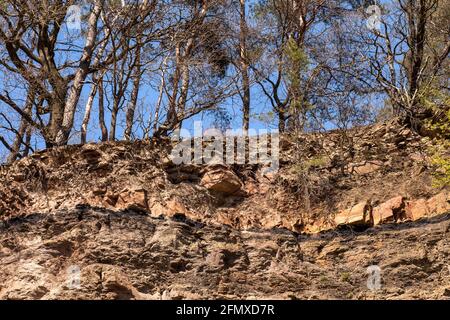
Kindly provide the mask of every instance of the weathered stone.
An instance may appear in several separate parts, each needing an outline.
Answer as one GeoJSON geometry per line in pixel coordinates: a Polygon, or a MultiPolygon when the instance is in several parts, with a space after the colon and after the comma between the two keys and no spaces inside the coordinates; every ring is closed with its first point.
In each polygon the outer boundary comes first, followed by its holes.
{"type": "Polygon", "coordinates": [[[444,191],[431,198],[427,201],[427,206],[430,213],[430,215],[438,215],[450,212],[450,192],[446,191],[444,191]]]}
{"type": "Polygon", "coordinates": [[[425,199],[414,200],[409,202],[406,207],[406,211],[407,217],[413,220],[417,220],[425,217],[429,217],[444,214],[450,212],[450,195],[448,191],[444,191],[439,194],[427,200],[425,199]]]}
{"type": "Polygon", "coordinates": [[[220,225],[198,225],[167,219],[154,219],[141,215],[102,212],[94,209],[87,211],[57,211],[50,215],[37,215],[31,219],[22,219],[7,227],[0,225],[0,299],[159,299],[163,297],[175,299],[236,299],[252,296],[256,299],[291,299],[295,296],[301,299],[352,299],[368,297],[383,299],[388,291],[390,299],[445,298],[448,294],[446,259],[450,244],[442,231],[448,220],[413,228],[386,228],[376,232],[350,234],[334,230],[319,236],[295,235],[291,232],[256,230],[242,231],[220,225]],[[367,278],[366,269],[372,263],[383,268],[383,290],[370,296],[365,285],[367,278]],[[81,272],[79,287],[69,287],[68,269],[72,266],[78,267],[81,272]],[[353,282],[340,281],[351,271],[353,282]],[[64,233],[56,226],[67,226],[71,228],[64,233]],[[109,221],[111,228],[97,228],[109,221]],[[435,280],[430,288],[430,278],[435,280]],[[408,288],[397,293],[398,288],[408,288]],[[82,213],[83,219],[75,219],[82,213]]]}
{"type": "MultiPolygon", "coordinates": [[[[314,222],[306,223],[304,225],[300,226],[302,227],[298,230],[304,233],[311,234],[315,234],[335,229],[335,224],[327,218],[328,219],[318,219],[318,220],[314,222]]],[[[295,224],[294,226],[293,225],[295,231],[295,224]]]]}
{"type": "Polygon", "coordinates": [[[115,206],[118,200],[119,196],[120,195],[116,193],[111,191],[107,191],[107,192],[104,197],[104,199],[103,199],[106,204],[113,207],[115,206]]]}
{"type": "Polygon", "coordinates": [[[151,214],[153,217],[165,216],[172,217],[179,214],[187,216],[189,215],[189,211],[183,203],[179,199],[175,197],[168,201],[164,204],[152,198],[149,205],[151,214]]]}
{"type": "Polygon", "coordinates": [[[417,220],[428,216],[429,214],[428,206],[427,205],[427,201],[424,199],[418,199],[420,200],[412,201],[408,202],[406,206],[406,211],[407,217],[413,220],[417,220]]]}
{"type": "Polygon", "coordinates": [[[236,174],[230,170],[219,168],[207,172],[201,180],[200,184],[209,190],[219,192],[230,195],[234,194],[239,191],[242,187],[242,182],[236,174]]]}
{"type": "Polygon", "coordinates": [[[90,164],[98,163],[99,159],[101,158],[102,154],[95,145],[87,145],[83,146],[81,151],[80,153],[81,157],[85,159],[89,165],[90,164]]]}
{"type": "Polygon", "coordinates": [[[243,190],[244,190],[247,195],[254,195],[260,193],[264,193],[260,191],[267,191],[267,189],[263,190],[260,189],[260,185],[257,183],[253,181],[251,181],[246,183],[243,190]]]}
{"type": "Polygon", "coordinates": [[[399,196],[394,198],[393,198],[382,204],[378,206],[373,209],[373,217],[374,225],[378,225],[382,223],[398,221],[406,218],[405,205],[404,197],[399,196]]]}
{"type": "Polygon", "coordinates": [[[116,209],[122,210],[125,209],[148,210],[147,197],[147,192],[145,189],[141,189],[131,190],[126,189],[121,192],[115,205],[116,209]]]}
{"type": "Polygon", "coordinates": [[[362,165],[355,165],[353,168],[354,172],[359,175],[364,175],[372,173],[377,171],[381,169],[383,164],[383,162],[379,161],[375,161],[371,162],[368,162],[362,165]]]}
{"type": "Polygon", "coordinates": [[[185,205],[178,199],[171,199],[171,200],[167,202],[167,214],[168,216],[172,216],[176,214],[185,214],[185,216],[188,212],[188,211],[185,205]]]}
{"type": "Polygon", "coordinates": [[[372,224],[371,209],[371,205],[367,202],[362,202],[349,209],[343,211],[336,215],[335,220],[335,225],[355,225],[355,226],[359,225],[363,226],[372,224]]]}
{"type": "Polygon", "coordinates": [[[106,194],[107,192],[107,188],[105,187],[101,187],[103,188],[98,188],[93,190],[92,193],[95,196],[102,196],[106,194]]]}
{"type": "Polygon", "coordinates": [[[164,206],[159,202],[151,202],[149,205],[152,218],[153,217],[158,217],[162,216],[166,214],[165,206],[164,206]]]}
{"type": "Polygon", "coordinates": [[[26,158],[0,170],[0,298],[88,299],[189,298],[312,298],[441,298],[448,271],[442,269],[448,255],[449,220],[444,216],[429,223],[412,223],[404,227],[381,227],[364,233],[335,230],[335,223],[366,227],[374,225],[370,204],[363,202],[338,214],[335,222],[332,208],[346,208],[357,199],[385,200],[398,195],[408,195],[409,202],[391,199],[377,208],[378,223],[402,220],[405,214],[412,220],[447,212],[448,196],[438,195],[430,185],[432,169],[425,162],[426,142],[408,140],[416,134],[397,140],[397,131],[388,123],[375,135],[365,128],[355,128],[347,132],[350,139],[343,139],[342,131],[288,138],[292,141],[280,155],[280,171],[265,174],[266,165],[202,166],[176,165],[165,160],[170,150],[158,141],[152,144],[111,142],[97,145],[57,148],[26,158]],[[365,286],[367,265],[383,266],[383,293],[370,293],[365,286]],[[82,272],[81,290],[69,290],[66,286],[66,268],[73,264],[79,265],[82,272]],[[45,238],[46,245],[30,242],[37,234],[45,238]],[[199,183],[202,177],[204,186],[223,193],[210,192],[199,183]],[[151,216],[141,214],[147,203],[151,216]],[[329,232],[322,232],[329,227],[334,229],[329,232]]]}

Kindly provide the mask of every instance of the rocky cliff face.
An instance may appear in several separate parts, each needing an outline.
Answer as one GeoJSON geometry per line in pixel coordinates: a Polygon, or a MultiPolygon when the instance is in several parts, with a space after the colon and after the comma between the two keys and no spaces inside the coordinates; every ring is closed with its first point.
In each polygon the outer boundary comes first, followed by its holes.
{"type": "Polygon", "coordinates": [[[431,188],[431,171],[427,157],[428,142],[394,122],[349,131],[281,138],[280,172],[268,174],[259,165],[225,166],[175,165],[169,158],[172,143],[165,141],[72,146],[39,152],[8,167],[0,167],[0,267],[0,298],[106,298],[111,299],[250,298],[444,298],[449,296],[449,225],[450,199],[448,190],[431,188]],[[366,272],[371,265],[381,269],[381,289],[374,291],[368,290],[366,272]]]}
{"type": "Polygon", "coordinates": [[[208,226],[180,218],[155,218],[131,211],[117,212],[88,208],[56,211],[52,214],[36,214],[2,223],[0,230],[0,299],[245,299],[450,299],[450,216],[448,215],[422,222],[372,228],[360,233],[345,231],[300,236],[286,230],[253,230],[241,231],[225,226],[208,226]],[[370,277],[371,266],[379,266],[379,291],[366,283],[377,284],[370,277]]]}

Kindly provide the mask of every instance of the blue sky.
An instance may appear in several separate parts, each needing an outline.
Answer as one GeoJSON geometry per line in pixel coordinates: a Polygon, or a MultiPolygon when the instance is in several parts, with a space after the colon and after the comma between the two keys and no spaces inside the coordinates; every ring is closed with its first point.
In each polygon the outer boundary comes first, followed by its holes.
{"type": "MultiPolygon", "coordinates": [[[[144,119],[148,119],[153,111],[158,95],[158,91],[147,84],[143,84],[141,88],[139,99],[139,105],[144,107],[140,108],[144,119]]],[[[238,95],[226,100],[221,106],[228,111],[231,121],[230,125],[234,129],[240,128],[242,125],[241,101],[238,95]]],[[[252,105],[252,115],[259,114],[264,114],[271,111],[271,106],[265,98],[259,86],[255,84],[252,87],[251,93],[252,105]]],[[[93,108],[88,133],[88,141],[98,141],[100,137],[100,131],[97,124],[98,120],[97,117],[98,111],[96,98],[93,108]]],[[[203,121],[203,125],[205,129],[212,127],[212,118],[205,113],[201,113],[184,122],[183,127],[189,130],[193,130],[195,121],[203,121]]],[[[75,130],[79,131],[84,111],[84,107],[90,90],[90,85],[88,82],[84,87],[79,104],[79,110],[76,116],[75,130]]],[[[276,122],[269,123],[258,120],[256,116],[251,118],[251,128],[258,129],[269,129],[276,128],[276,122]]],[[[117,136],[120,140],[123,136],[125,117],[125,109],[119,113],[117,132],[117,136]]],[[[24,90],[16,90],[10,94],[18,101],[23,101],[24,90]]],[[[6,84],[14,84],[14,79],[4,79],[0,85],[0,90],[7,89],[6,84]]],[[[38,149],[43,148],[42,140],[35,136],[33,143],[38,149]]],[[[109,128],[110,114],[106,109],[105,120],[109,128]]],[[[77,135],[71,139],[71,143],[79,143],[79,136],[77,135]]],[[[76,44],[82,47],[83,43],[82,38],[78,38],[76,44]]],[[[68,36],[67,31],[60,32],[63,39],[68,36]]],[[[373,103],[381,103],[377,97],[373,103]]],[[[333,124],[327,124],[327,128],[333,128],[333,124]]],[[[252,5],[255,1],[249,1],[248,6],[252,5]]],[[[69,31],[72,35],[78,31],[69,31]]],[[[3,105],[0,110],[7,110],[3,105]]],[[[140,137],[141,135],[138,131],[136,136],[140,137]]],[[[67,53],[62,53],[62,57],[67,53]]],[[[6,134],[2,130],[1,134],[6,134]]],[[[18,126],[18,122],[14,124],[18,126]]]]}

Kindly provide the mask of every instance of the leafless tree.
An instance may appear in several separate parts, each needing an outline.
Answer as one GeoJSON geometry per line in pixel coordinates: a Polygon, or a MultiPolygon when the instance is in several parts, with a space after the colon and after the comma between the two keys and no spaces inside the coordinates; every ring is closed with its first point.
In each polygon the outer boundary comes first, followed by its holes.
{"type": "Polygon", "coordinates": [[[390,6],[384,8],[385,12],[380,22],[380,28],[376,28],[371,32],[367,32],[364,38],[371,73],[389,98],[397,114],[402,114],[410,122],[415,123],[430,115],[431,110],[427,109],[421,102],[423,97],[432,88],[438,76],[449,72],[448,65],[444,69],[450,50],[450,30],[448,25],[449,20],[447,11],[447,25],[441,24],[441,28],[436,28],[436,22],[435,17],[445,8],[449,9],[447,1],[431,0],[397,0],[390,6]],[[433,40],[440,39],[438,44],[433,40]]]}

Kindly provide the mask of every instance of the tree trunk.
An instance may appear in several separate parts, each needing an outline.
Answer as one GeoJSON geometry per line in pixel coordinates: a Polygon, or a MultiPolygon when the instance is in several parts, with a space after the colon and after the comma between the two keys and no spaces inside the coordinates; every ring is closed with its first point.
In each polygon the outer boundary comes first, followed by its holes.
{"type": "Polygon", "coordinates": [[[94,83],[92,84],[91,91],[89,95],[88,100],[86,104],[85,112],[83,120],[81,127],[81,144],[86,144],[87,138],[87,128],[89,123],[91,111],[92,110],[93,102],[95,98],[97,91],[97,84],[94,78],[94,83]]]}
{"type": "Polygon", "coordinates": [[[126,118],[126,122],[125,139],[130,142],[131,139],[132,129],[133,127],[134,117],[138,99],[141,76],[141,58],[140,56],[141,54],[139,45],[136,50],[136,59],[135,76],[133,84],[133,88],[131,96],[131,100],[127,111],[126,118]]]}
{"type": "Polygon", "coordinates": [[[242,91],[243,113],[243,128],[244,134],[248,134],[250,122],[250,83],[248,71],[249,69],[249,63],[247,53],[247,46],[248,28],[246,20],[246,0],[240,0],[240,60],[241,64],[242,84],[242,91]]]}
{"type": "Polygon", "coordinates": [[[278,126],[279,130],[280,133],[284,133],[286,130],[286,117],[283,111],[278,111],[278,118],[279,122],[278,126]]]}
{"type": "MultiPolygon", "coordinates": [[[[21,121],[20,126],[16,134],[16,137],[11,147],[10,154],[7,159],[6,163],[11,163],[15,161],[20,155],[20,149],[24,141],[24,137],[27,131],[30,126],[26,119],[22,118],[21,121]]],[[[28,94],[25,107],[24,112],[28,114],[31,114],[32,109],[35,97],[34,92],[30,91],[28,94]]]]}
{"type": "Polygon", "coordinates": [[[115,141],[116,139],[117,115],[118,117],[120,98],[120,96],[115,96],[113,102],[113,106],[111,112],[110,132],[109,133],[109,141],[115,141]]]}
{"type": "Polygon", "coordinates": [[[173,89],[172,90],[172,94],[169,98],[169,107],[166,121],[169,127],[174,126],[177,122],[177,98],[180,78],[181,58],[181,47],[180,43],[177,43],[175,51],[175,61],[176,65],[173,77],[172,84],[173,89]]]}
{"type": "Polygon", "coordinates": [[[98,85],[98,104],[99,116],[98,114],[99,125],[101,129],[102,137],[102,142],[104,142],[108,141],[108,131],[105,123],[104,114],[104,91],[103,82],[103,78],[102,76],[99,80],[98,85]]]}
{"type": "MultiPolygon", "coordinates": [[[[102,70],[99,75],[94,74],[92,78],[93,82],[91,90],[85,110],[85,113],[81,128],[81,143],[84,144],[86,143],[87,132],[87,128],[90,120],[90,117],[94,100],[98,90],[99,79],[103,77],[107,70],[102,70]]],[[[100,61],[104,54],[108,41],[103,41],[105,42],[101,45],[93,63],[95,65],[99,64],[100,61]]],[[[109,37],[111,33],[111,29],[109,27],[105,27],[105,40],[109,37]]]]}
{"type": "Polygon", "coordinates": [[[23,158],[28,156],[30,152],[31,150],[32,152],[31,146],[32,128],[31,126],[28,126],[25,135],[25,147],[23,151],[22,156],[23,158]]]}
{"type": "Polygon", "coordinates": [[[153,133],[156,133],[157,129],[158,129],[159,115],[163,97],[165,85],[166,84],[165,77],[165,69],[167,66],[167,62],[169,57],[167,56],[164,60],[162,65],[161,68],[161,79],[158,98],[155,109],[155,114],[153,126],[153,133]]]}
{"type": "Polygon", "coordinates": [[[96,0],[94,6],[93,10],[89,17],[87,37],[86,42],[77,72],[76,71],[74,82],[71,88],[64,110],[64,115],[62,125],[62,127],[58,133],[56,141],[58,145],[62,145],[67,144],[73,126],[76,109],[86,77],[87,77],[95,46],[95,42],[97,37],[97,24],[102,8],[102,3],[100,0],[96,0]]]}
{"type": "MultiPolygon", "coordinates": [[[[184,115],[183,115],[186,108],[186,105],[187,99],[190,83],[190,73],[189,66],[185,60],[184,59],[181,69],[181,89],[180,94],[177,105],[177,115],[181,115],[181,119],[183,119],[184,115]]],[[[180,129],[182,126],[182,120],[181,120],[175,125],[176,129],[180,129]]]]}

